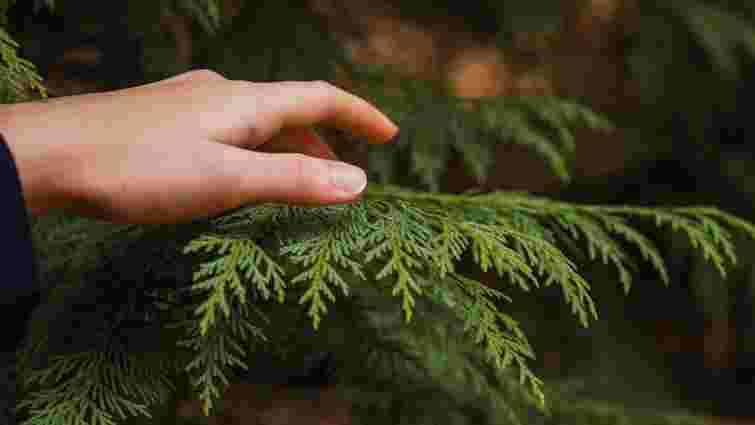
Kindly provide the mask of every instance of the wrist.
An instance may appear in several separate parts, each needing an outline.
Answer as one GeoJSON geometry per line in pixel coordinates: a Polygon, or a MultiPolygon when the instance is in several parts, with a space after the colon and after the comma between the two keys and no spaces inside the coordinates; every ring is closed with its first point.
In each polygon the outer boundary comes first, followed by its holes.
{"type": "Polygon", "coordinates": [[[0,105],[0,130],[12,155],[18,173],[27,210],[32,214],[41,215],[64,206],[71,192],[67,183],[70,180],[65,171],[70,161],[62,148],[62,143],[56,148],[56,140],[51,140],[49,131],[44,128],[47,123],[43,111],[48,106],[40,102],[0,105]]]}

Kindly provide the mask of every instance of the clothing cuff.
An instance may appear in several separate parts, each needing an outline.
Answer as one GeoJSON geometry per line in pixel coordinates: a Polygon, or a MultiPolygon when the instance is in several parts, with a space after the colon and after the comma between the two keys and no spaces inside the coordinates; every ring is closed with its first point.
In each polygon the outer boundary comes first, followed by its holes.
{"type": "Polygon", "coordinates": [[[0,133],[0,195],[4,198],[0,212],[0,234],[3,235],[4,243],[9,249],[5,250],[3,262],[11,266],[3,273],[11,273],[5,275],[0,283],[0,289],[4,295],[0,299],[12,301],[13,294],[22,295],[37,290],[37,272],[31,235],[31,224],[25,202],[21,181],[13,154],[4,136],[0,133]]]}

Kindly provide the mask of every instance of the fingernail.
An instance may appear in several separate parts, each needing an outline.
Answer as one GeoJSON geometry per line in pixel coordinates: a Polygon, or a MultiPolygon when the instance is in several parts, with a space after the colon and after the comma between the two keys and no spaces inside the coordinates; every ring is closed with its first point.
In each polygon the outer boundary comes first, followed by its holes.
{"type": "Polygon", "coordinates": [[[360,168],[338,161],[329,161],[331,183],[341,190],[350,194],[357,194],[363,191],[367,184],[367,180],[365,172],[360,168]]]}

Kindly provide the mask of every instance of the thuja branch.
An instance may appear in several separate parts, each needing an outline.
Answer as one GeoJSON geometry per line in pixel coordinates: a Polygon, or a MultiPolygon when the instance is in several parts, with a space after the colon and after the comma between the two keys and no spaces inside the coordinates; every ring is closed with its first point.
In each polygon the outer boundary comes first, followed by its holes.
{"type": "MultiPolygon", "coordinates": [[[[598,205],[583,205],[557,201],[520,192],[451,195],[414,192],[392,187],[370,188],[367,199],[374,197],[380,199],[387,198],[413,202],[493,209],[499,215],[523,214],[542,220],[554,217],[562,227],[567,227],[576,240],[580,235],[575,231],[581,227],[586,238],[595,237],[600,228],[588,226],[596,225],[625,239],[639,248],[644,258],[652,263],[664,281],[668,283],[668,276],[659,253],[649,240],[624,222],[627,218],[649,219],[659,226],[668,225],[675,231],[684,231],[693,248],[699,248],[707,259],[713,263],[722,275],[726,276],[725,266],[727,262],[734,265],[737,260],[731,240],[730,230],[741,230],[751,237],[755,237],[755,225],[713,207],[642,207],[619,205],[614,206],[598,205]],[[590,224],[585,223],[585,219],[591,220],[590,224]]],[[[602,247],[598,244],[592,248],[607,250],[608,239],[603,239],[602,247]]],[[[613,258],[614,262],[621,272],[623,267],[613,258]]],[[[622,282],[630,277],[622,275],[622,282]]],[[[604,255],[604,261],[609,255],[604,255]]]]}
{"type": "Polygon", "coordinates": [[[187,246],[186,253],[202,248],[232,261],[212,260],[203,266],[196,287],[210,292],[206,302],[196,310],[206,327],[216,319],[215,310],[227,305],[225,281],[254,288],[266,288],[271,275],[249,274],[249,270],[277,270],[280,296],[294,285],[304,287],[299,303],[308,305],[308,313],[316,329],[328,310],[327,301],[336,301],[336,286],[345,297],[354,285],[373,285],[400,299],[406,322],[411,321],[417,297],[425,297],[448,304],[454,293],[448,281],[468,295],[455,297],[454,309],[468,330],[476,329],[475,342],[485,345],[489,361],[500,370],[515,362],[536,394],[542,394],[541,382],[527,369],[525,359],[534,356],[517,323],[497,309],[511,299],[499,289],[481,292],[482,284],[460,274],[458,266],[466,253],[484,271],[493,270],[514,288],[527,291],[546,286],[558,285],[567,304],[585,327],[598,313],[587,283],[579,274],[575,262],[561,247],[581,241],[588,257],[615,266],[626,291],[631,287],[633,261],[625,246],[634,246],[667,283],[669,279],[661,253],[652,241],[628,223],[630,218],[649,219],[659,226],[667,225],[686,234],[690,242],[724,274],[726,265],[737,262],[730,231],[740,230],[755,238],[755,227],[750,223],[709,207],[655,208],[571,204],[521,193],[447,194],[419,193],[392,187],[371,187],[361,201],[347,205],[307,208],[271,204],[242,209],[214,221],[214,228],[187,246]],[[235,252],[258,252],[251,256],[228,256],[235,252]]]}
{"type": "MultiPolygon", "coordinates": [[[[517,367],[521,382],[542,406],[544,402],[542,383],[527,367],[535,353],[516,320],[504,311],[507,303],[515,302],[515,292],[556,285],[583,326],[598,316],[589,285],[579,273],[576,260],[581,254],[568,248],[583,250],[586,257],[616,267],[625,290],[631,288],[633,257],[626,248],[633,246],[658,272],[663,282],[669,280],[662,255],[650,238],[631,225],[637,219],[679,231],[723,273],[736,259],[732,233],[739,230],[755,238],[755,225],[710,207],[651,208],[614,205],[579,205],[514,192],[474,193],[455,195],[412,192],[393,187],[372,186],[361,200],[352,204],[309,208],[270,204],[239,208],[196,228],[184,249],[185,255],[198,255],[191,286],[177,290],[193,293],[191,305],[167,306],[171,309],[190,309],[195,317],[185,321],[183,345],[193,351],[184,368],[208,411],[236,368],[247,369],[243,356],[247,347],[266,340],[262,327],[266,319],[246,314],[258,308],[247,303],[284,302],[295,293],[316,329],[339,296],[361,298],[368,287],[385,299],[363,299],[368,306],[378,302],[395,305],[406,323],[423,312],[417,308],[424,301],[449,309],[490,364],[501,373],[517,367]],[[467,275],[461,263],[469,260],[485,271],[495,271],[501,278],[501,285],[484,284],[467,275]]],[[[31,396],[41,420],[67,402],[65,398],[48,399],[41,393],[31,396]]],[[[93,414],[107,420],[128,402],[116,401],[116,408],[89,400],[98,410],[93,414]]],[[[152,228],[152,238],[175,239],[175,228],[152,228]]],[[[115,225],[98,239],[123,239],[124,233],[115,225]]],[[[63,367],[53,363],[44,373],[62,373],[63,367]]],[[[140,232],[127,233],[139,238],[140,232]]]]}

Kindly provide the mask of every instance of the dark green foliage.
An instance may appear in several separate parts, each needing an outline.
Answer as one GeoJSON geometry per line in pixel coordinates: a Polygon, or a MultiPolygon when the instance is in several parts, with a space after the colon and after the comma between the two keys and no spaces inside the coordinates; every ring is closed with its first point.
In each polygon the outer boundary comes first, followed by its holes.
{"type": "Polygon", "coordinates": [[[235,19],[216,36],[205,40],[205,57],[203,61],[208,67],[222,73],[229,78],[257,81],[305,80],[332,80],[333,76],[334,66],[343,56],[341,49],[326,30],[323,22],[308,10],[304,1],[299,0],[283,2],[265,0],[265,1],[246,2],[240,16],[235,19]]]}
{"type": "Polygon", "coordinates": [[[454,156],[461,159],[470,173],[481,182],[486,180],[489,170],[494,166],[495,148],[498,144],[511,143],[526,146],[538,154],[562,181],[569,181],[571,165],[575,152],[574,130],[585,128],[607,131],[614,129],[612,124],[588,108],[568,100],[549,97],[490,97],[475,99],[456,98],[438,89],[435,85],[405,78],[400,80],[400,90],[395,94],[386,91],[385,70],[356,67],[353,74],[364,84],[360,94],[373,102],[400,126],[403,140],[396,146],[372,146],[369,151],[370,169],[378,180],[385,183],[400,183],[437,191],[447,168],[448,159],[454,156]],[[409,176],[404,175],[407,168],[410,172],[409,176]],[[437,123],[428,127],[427,122],[437,123]]]}
{"type": "Polygon", "coordinates": [[[750,2],[707,0],[684,0],[661,2],[643,0],[639,2],[641,12],[638,31],[628,37],[628,66],[632,76],[641,86],[642,113],[621,118],[622,124],[632,127],[641,126],[644,135],[654,138],[658,144],[668,145],[672,142],[681,145],[681,149],[693,149],[703,155],[711,155],[718,143],[710,143],[711,131],[716,124],[714,119],[717,115],[734,109],[740,81],[748,77],[751,60],[755,53],[755,17],[750,2]]]}

